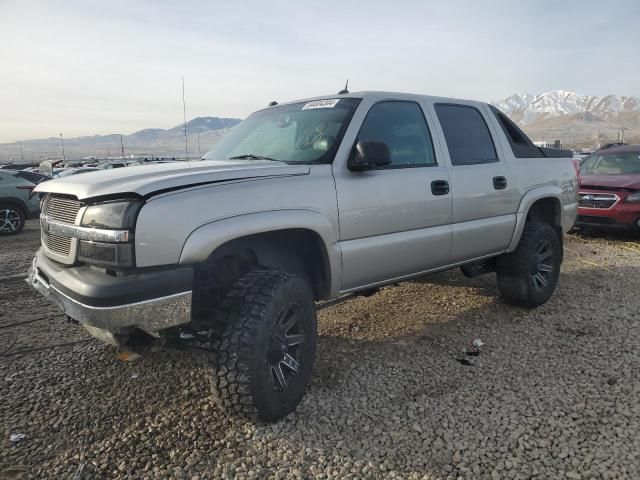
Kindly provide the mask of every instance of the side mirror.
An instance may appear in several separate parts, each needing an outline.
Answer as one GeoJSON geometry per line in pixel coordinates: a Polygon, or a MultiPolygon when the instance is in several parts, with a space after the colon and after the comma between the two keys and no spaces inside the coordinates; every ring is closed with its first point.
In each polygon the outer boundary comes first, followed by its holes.
{"type": "Polygon", "coordinates": [[[358,141],[348,161],[347,167],[352,171],[362,171],[371,170],[379,167],[386,166],[391,164],[391,155],[389,147],[385,142],[377,141],[358,141]]]}

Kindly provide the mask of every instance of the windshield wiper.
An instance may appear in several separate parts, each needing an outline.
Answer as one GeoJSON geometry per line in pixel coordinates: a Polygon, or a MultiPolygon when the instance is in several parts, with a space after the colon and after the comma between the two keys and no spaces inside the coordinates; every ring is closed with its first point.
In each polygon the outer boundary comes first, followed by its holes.
{"type": "Polygon", "coordinates": [[[280,160],[264,156],[252,154],[243,154],[235,156],[227,158],[230,160],[235,159],[244,159],[261,160],[265,160],[282,162],[282,160],[280,160]]]}

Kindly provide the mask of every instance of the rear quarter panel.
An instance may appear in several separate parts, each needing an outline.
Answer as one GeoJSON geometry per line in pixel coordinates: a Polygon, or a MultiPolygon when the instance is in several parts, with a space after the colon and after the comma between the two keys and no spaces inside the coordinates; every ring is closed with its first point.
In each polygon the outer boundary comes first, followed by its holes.
{"type": "Polygon", "coordinates": [[[513,158],[509,161],[515,166],[512,171],[520,185],[522,197],[518,210],[519,214],[526,214],[530,206],[538,199],[548,197],[553,197],[559,200],[561,207],[561,224],[564,232],[570,230],[576,221],[578,184],[577,176],[571,158],[513,158]]]}
{"type": "Polygon", "coordinates": [[[575,223],[577,212],[578,188],[578,179],[572,158],[568,157],[548,158],[550,157],[520,158],[515,156],[497,120],[494,115],[488,115],[499,138],[499,147],[508,167],[509,176],[516,188],[520,199],[517,211],[516,225],[511,243],[507,251],[512,251],[516,248],[523,230],[529,208],[538,200],[545,198],[554,198],[560,203],[560,221],[563,232],[569,231],[575,223]]]}
{"type": "Polygon", "coordinates": [[[520,197],[516,218],[516,223],[512,239],[507,251],[512,252],[517,248],[527,217],[530,208],[535,202],[544,198],[553,198],[557,200],[560,206],[560,224],[564,233],[568,232],[572,228],[576,221],[578,205],[578,177],[572,159],[568,157],[551,158],[547,157],[525,158],[519,158],[515,156],[496,119],[492,114],[491,119],[494,123],[501,137],[500,148],[508,166],[510,178],[516,187],[520,197]]]}

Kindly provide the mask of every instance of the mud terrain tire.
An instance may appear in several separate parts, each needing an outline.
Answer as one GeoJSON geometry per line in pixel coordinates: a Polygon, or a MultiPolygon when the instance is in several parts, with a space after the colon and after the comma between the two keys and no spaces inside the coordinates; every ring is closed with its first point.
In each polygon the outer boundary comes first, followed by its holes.
{"type": "Polygon", "coordinates": [[[213,388],[217,403],[226,413],[269,422],[276,421],[294,410],[304,395],[312,371],[317,339],[317,319],[313,294],[307,283],[300,276],[273,270],[255,270],[246,274],[239,279],[225,297],[215,319],[211,346],[216,358],[213,375],[213,388]]]}

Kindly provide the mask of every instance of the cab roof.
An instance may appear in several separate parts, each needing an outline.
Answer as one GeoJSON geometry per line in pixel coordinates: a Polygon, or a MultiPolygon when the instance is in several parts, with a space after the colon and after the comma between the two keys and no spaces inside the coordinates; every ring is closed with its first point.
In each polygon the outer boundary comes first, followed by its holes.
{"type": "Polygon", "coordinates": [[[432,101],[446,103],[453,103],[466,102],[480,104],[487,103],[480,101],[456,98],[434,96],[402,92],[380,91],[362,91],[358,92],[353,92],[342,94],[337,93],[328,95],[324,95],[293,100],[280,103],[274,106],[313,101],[328,99],[351,98],[365,99],[369,98],[375,101],[392,99],[407,100],[411,100],[428,99],[432,101]]]}

